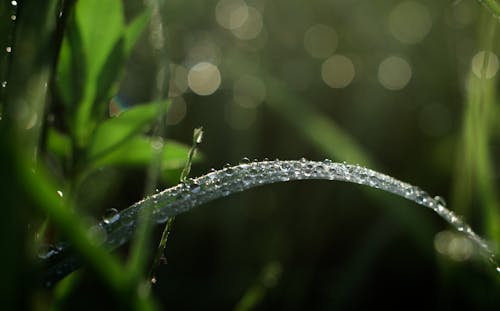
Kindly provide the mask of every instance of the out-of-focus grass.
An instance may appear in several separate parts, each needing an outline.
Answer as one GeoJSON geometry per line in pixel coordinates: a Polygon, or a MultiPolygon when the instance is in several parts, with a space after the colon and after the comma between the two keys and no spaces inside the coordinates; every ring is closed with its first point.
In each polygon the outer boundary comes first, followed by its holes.
{"type": "MultiPolygon", "coordinates": [[[[30,165],[35,156],[46,99],[46,84],[49,82],[53,66],[52,49],[50,44],[51,36],[55,28],[55,20],[49,17],[55,15],[57,1],[47,1],[41,2],[27,1],[26,5],[25,20],[19,21],[14,38],[7,34],[12,27],[2,27],[2,34],[7,36],[2,38],[2,42],[7,44],[2,46],[2,53],[7,46],[11,47],[11,53],[17,53],[15,58],[11,54],[2,56],[0,72],[2,79],[0,106],[1,119],[0,124],[0,144],[1,154],[0,175],[2,179],[0,194],[2,198],[0,224],[0,246],[8,255],[0,259],[0,270],[3,278],[0,284],[0,302],[5,308],[14,309],[18,306],[27,306],[24,295],[28,295],[34,280],[27,268],[31,264],[28,258],[30,245],[26,228],[26,219],[25,215],[31,212],[26,205],[29,201],[24,199],[21,195],[26,194],[23,183],[24,181],[16,170],[17,166],[14,161],[19,157],[17,145],[23,145],[29,163],[21,162],[23,166],[30,165]],[[8,88],[3,86],[4,80],[8,74],[9,79],[8,88]],[[41,53],[34,55],[32,51],[40,48],[41,53]],[[11,45],[12,39],[15,44],[11,45]],[[25,278],[26,284],[22,283],[25,278]]],[[[4,24],[6,20],[11,20],[11,10],[4,1],[0,15],[4,24]]]]}
{"type": "MultiPolygon", "coordinates": [[[[75,1],[44,1],[25,0],[14,28],[7,0],[0,4],[0,41],[2,49],[13,42],[12,54],[3,53],[0,59],[0,83],[8,78],[8,87],[0,89],[1,136],[0,170],[1,184],[0,248],[10,255],[1,258],[1,306],[12,310],[39,289],[31,272],[36,269],[33,237],[41,220],[48,216],[50,224],[45,232],[48,240],[63,238],[69,240],[88,266],[125,307],[146,310],[154,308],[146,278],[153,228],[146,214],[126,264],[100,247],[88,235],[88,221],[83,198],[102,191],[112,201],[112,195],[98,186],[103,183],[120,191],[115,207],[126,206],[133,195],[118,186],[125,183],[141,196],[152,192],[160,180],[177,181],[188,150],[185,145],[167,142],[156,150],[165,135],[164,106],[153,126],[154,106],[141,107],[153,113],[142,114],[137,123],[117,118],[106,121],[107,100],[114,94],[126,57],[149,17],[153,18],[151,37],[158,36],[163,12],[172,38],[172,56],[163,43],[152,48],[161,65],[135,79],[154,76],[155,101],[165,99],[169,80],[168,57],[187,67],[207,57],[222,69],[223,84],[213,97],[198,98],[185,93],[184,113],[188,112],[187,122],[175,129],[187,136],[195,125],[208,123],[207,134],[211,142],[207,149],[216,150],[209,163],[223,161],[236,154],[241,158],[240,150],[267,156],[272,147],[264,142],[259,146],[259,123],[229,131],[222,125],[227,112],[218,113],[219,103],[229,101],[235,78],[249,72],[265,83],[265,106],[274,110],[276,118],[267,116],[271,123],[284,119],[303,140],[278,137],[301,148],[315,147],[313,154],[381,169],[388,164],[365,143],[378,135],[367,125],[362,138],[346,126],[341,114],[331,116],[345,108],[322,106],[322,99],[337,96],[353,101],[356,126],[365,129],[363,117],[381,118],[390,113],[396,120],[393,126],[399,130],[408,129],[404,116],[423,119],[412,97],[417,95],[418,101],[439,100],[451,83],[435,78],[446,65],[436,51],[422,47],[442,42],[441,34],[449,18],[474,19],[474,10],[467,6],[444,18],[440,5],[426,1],[433,29],[427,39],[416,45],[406,45],[394,40],[385,28],[385,19],[396,4],[388,0],[373,5],[366,1],[334,1],[330,3],[293,1],[246,1],[260,12],[264,30],[254,42],[235,39],[230,31],[214,28],[213,12],[216,2],[149,1],[151,12],[130,16],[127,25],[118,1],[106,3],[107,11],[99,1],[76,1],[81,10],[74,15],[64,11],[63,19],[57,19],[59,6],[70,9],[75,1]],[[339,51],[351,57],[357,70],[355,88],[330,93],[318,86],[319,79],[308,79],[313,87],[308,92],[287,84],[274,59],[285,60],[309,58],[302,48],[303,32],[314,23],[331,24],[338,33],[339,51]],[[379,89],[368,77],[377,70],[378,59],[389,53],[407,54],[414,71],[414,86],[398,93],[379,89]],[[51,36],[64,34],[66,17],[71,17],[61,60],[58,78],[52,79],[57,56],[51,36]],[[95,175],[104,168],[124,168],[123,180],[95,175]],[[190,49],[199,37],[209,38],[216,48],[190,49]],[[382,105],[401,95],[405,96],[406,105],[382,105]],[[379,106],[357,105],[359,100],[369,100],[373,93],[379,106]],[[423,60],[440,66],[420,70],[423,60]],[[139,176],[126,172],[147,168],[139,176]],[[169,8],[164,12],[158,9],[161,2],[169,8]],[[45,122],[46,117],[55,118],[55,122],[45,122]],[[47,90],[51,105],[46,107],[47,90]],[[58,82],[59,90],[53,88],[53,81],[58,82]],[[64,199],[56,194],[63,189],[64,199]],[[77,181],[79,173],[86,182],[77,181]],[[428,91],[429,97],[419,96],[428,91]],[[399,109],[400,114],[390,112],[399,109]]],[[[477,226],[483,224],[489,237],[500,241],[500,220],[495,178],[497,160],[490,146],[498,132],[497,78],[485,79],[469,73],[461,143],[457,151],[457,171],[451,208],[463,213],[477,226]]],[[[378,192],[366,191],[367,198],[386,209],[380,222],[368,229],[340,275],[333,273],[328,287],[330,303],[322,303],[318,293],[307,293],[306,286],[324,286],[311,276],[312,267],[298,277],[300,293],[312,306],[345,306],[363,286],[363,280],[393,235],[385,219],[394,218],[410,233],[417,246],[426,251],[436,229],[421,212],[403,208],[400,203],[378,192]]],[[[287,249],[292,242],[316,250],[311,261],[318,263],[329,256],[324,249],[337,242],[340,237],[321,237],[320,241],[300,241],[302,229],[286,231],[294,224],[292,214],[277,218],[270,236],[277,236],[275,245],[287,249]]],[[[389,148],[411,151],[419,155],[399,162],[414,162],[415,170],[434,165],[427,155],[435,145],[449,146],[440,139],[410,135],[389,148]]],[[[250,309],[279,291],[281,284],[270,290],[264,273],[244,294],[237,308],[250,309]]],[[[479,26],[479,48],[497,53],[497,21],[483,12],[479,26]]],[[[244,218],[258,223],[259,215],[222,215],[207,228],[185,227],[196,238],[208,236],[230,222],[237,228],[244,218]]],[[[55,308],[67,306],[65,301],[86,282],[86,273],[63,281],[55,290],[55,308]]],[[[224,263],[230,260],[210,249],[201,260],[187,256],[178,260],[192,264],[190,271],[210,260],[224,263]]],[[[246,237],[230,234],[212,243],[216,246],[232,238],[238,239],[253,260],[269,262],[257,249],[250,249],[246,237]]],[[[196,287],[206,270],[188,279],[180,278],[179,284],[169,284],[177,290],[183,284],[190,288],[188,298],[197,294],[196,287]]],[[[296,78],[307,80],[309,70],[317,70],[316,60],[308,59],[296,78]]],[[[312,216],[314,230],[329,232],[320,226],[341,225],[348,227],[355,222],[325,224],[312,216]]],[[[495,0],[484,0],[483,4],[498,16],[500,8],[495,0]]],[[[323,205],[331,196],[319,195],[306,204],[323,205]]],[[[203,290],[200,295],[227,288],[227,283],[217,284],[203,290]]],[[[440,176],[422,174],[429,183],[446,181],[440,176]]],[[[466,28],[459,34],[469,41],[460,48],[466,51],[471,39],[466,28]]],[[[261,199],[257,194],[250,204],[260,211],[261,199]]],[[[481,72],[487,72],[492,58],[484,58],[481,72]]],[[[285,262],[283,279],[295,272],[285,262]]],[[[258,120],[261,108],[245,109],[258,120]]],[[[165,278],[165,284],[175,280],[175,271],[165,278]]],[[[245,292],[246,281],[234,286],[245,292]]],[[[466,283],[481,285],[481,278],[466,283]]],[[[282,205],[281,199],[275,199],[271,205],[282,205]]],[[[98,213],[108,206],[95,206],[98,213]]],[[[469,295],[484,299],[481,293],[469,295]]],[[[145,92],[138,87],[130,92],[145,92]]],[[[272,128],[273,132],[282,133],[282,129],[272,128]]],[[[293,211],[293,197],[288,206],[293,211]]],[[[462,86],[449,92],[460,92],[462,86]]],[[[353,199],[341,203],[360,202],[353,199]]],[[[250,271],[247,266],[237,270],[250,271]]],[[[227,298],[221,290],[220,299],[227,298]]],[[[445,139],[455,139],[453,133],[445,139]]],[[[177,251],[178,258],[186,254],[177,251]]]]}
{"type": "Polygon", "coordinates": [[[500,243],[500,209],[495,178],[495,169],[492,161],[490,144],[492,136],[492,130],[497,119],[494,112],[497,108],[497,75],[489,76],[489,71],[495,61],[490,51],[498,51],[498,20],[485,12],[481,15],[481,21],[478,28],[479,48],[483,53],[482,63],[475,67],[471,66],[466,87],[466,101],[464,111],[464,121],[460,146],[457,152],[456,174],[454,182],[454,195],[453,206],[456,210],[481,223],[489,238],[500,243]]]}
{"type": "Polygon", "coordinates": [[[487,7],[490,12],[496,17],[500,17],[500,4],[495,0],[477,0],[481,3],[486,7],[487,7]]]}

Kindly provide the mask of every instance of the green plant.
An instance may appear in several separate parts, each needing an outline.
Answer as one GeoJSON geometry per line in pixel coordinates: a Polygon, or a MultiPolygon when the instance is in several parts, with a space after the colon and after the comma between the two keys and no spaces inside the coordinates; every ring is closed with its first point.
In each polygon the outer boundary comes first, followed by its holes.
{"type": "MultiPolygon", "coordinates": [[[[459,218],[447,209],[439,198],[432,198],[419,189],[365,168],[332,162],[284,161],[243,162],[235,167],[230,167],[193,179],[188,179],[195,149],[201,140],[201,132],[195,132],[192,147],[164,138],[164,119],[170,105],[166,98],[166,59],[162,60],[159,91],[151,102],[139,104],[114,116],[109,115],[109,101],[116,95],[125,64],[138,38],[151,19],[157,22],[161,2],[149,2],[144,11],[126,23],[122,2],[89,0],[39,1],[24,1],[18,16],[6,3],[0,4],[2,46],[13,45],[0,64],[2,86],[0,96],[0,163],[2,216],[0,222],[0,248],[10,252],[1,262],[1,274],[9,281],[1,282],[2,306],[13,309],[18,306],[30,307],[24,298],[38,291],[39,276],[33,277],[25,267],[32,267],[39,274],[46,273],[45,284],[49,287],[83,263],[95,273],[123,308],[146,310],[159,308],[150,293],[150,271],[158,266],[174,216],[210,200],[262,184],[297,179],[333,179],[353,182],[395,193],[432,209],[475,242],[498,270],[493,250],[459,218]],[[115,185],[127,182],[120,171],[146,171],[146,185],[137,184],[146,198],[119,213],[111,210],[98,225],[92,225],[87,216],[104,214],[115,185]],[[163,223],[168,219],[154,263],[150,264],[153,222],[163,223]],[[132,239],[132,248],[123,261],[118,254],[108,252],[132,239]],[[182,183],[157,194],[153,190],[180,179],[182,183]],[[37,253],[44,259],[42,268],[35,258],[37,253]],[[50,245],[61,239],[71,244],[50,245]],[[13,27],[11,16],[17,16],[13,27]]],[[[495,80],[484,81],[471,75],[463,142],[464,154],[472,153],[463,162],[467,167],[466,174],[475,174],[484,209],[486,233],[491,240],[499,241],[498,202],[492,175],[493,165],[487,149],[493,122],[483,122],[494,113],[495,80]]],[[[380,166],[342,128],[313,108],[306,106],[305,101],[266,69],[262,73],[269,89],[268,100],[269,106],[323,153],[337,160],[347,158],[370,167],[380,166]]],[[[420,242],[426,223],[419,212],[401,209],[389,198],[366,190],[414,232],[414,240],[420,242]]],[[[262,275],[237,305],[237,309],[249,309],[264,296],[280,266],[273,264],[263,269],[262,275]]],[[[73,275],[57,285],[47,306],[57,307],[74,289],[79,280],[77,275],[73,275]]],[[[494,48],[496,21],[484,16],[482,30],[484,49],[494,48]]],[[[459,197],[469,188],[462,178],[457,181],[456,205],[469,203],[459,197]]],[[[497,16],[500,10],[496,1],[481,1],[497,16]]],[[[490,61],[485,57],[483,72],[490,61]]]]}
{"type": "MultiPolygon", "coordinates": [[[[31,247],[45,249],[47,225],[56,226],[78,251],[116,292],[123,297],[133,296],[125,300],[141,304],[135,289],[140,281],[141,259],[132,259],[127,268],[132,272],[125,276],[121,271],[124,266],[95,242],[96,236],[87,234],[88,222],[79,215],[84,197],[88,197],[88,184],[96,181],[98,171],[115,167],[145,167],[159,160],[159,169],[166,178],[176,175],[183,166],[188,149],[185,145],[146,134],[154,127],[156,122],[164,118],[168,105],[167,101],[140,104],[114,117],[108,117],[108,102],[114,94],[126,59],[139,35],[147,23],[150,14],[148,8],[125,26],[121,1],[111,1],[104,3],[97,1],[65,1],[60,9],[55,1],[39,4],[34,1],[27,1],[22,4],[22,13],[16,21],[16,38],[12,57],[4,60],[2,72],[8,72],[9,85],[2,88],[2,146],[9,146],[2,162],[2,176],[18,175],[20,185],[10,187],[6,196],[6,214],[17,205],[9,201],[9,196],[15,202],[21,193],[25,193],[30,197],[25,204],[36,208],[49,218],[42,224],[37,222],[31,230],[39,237],[31,247]],[[45,167],[44,159],[36,157],[41,147],[47,155],[46,161],[54,166],[50,173],[45,167]],[[42,59],[32,52],[33,46],[37,49],[47,47],[42,59]],[[43,122],[46,110],[56,122],[43,122]],[[53,37],[54,33],[64,34],[64,39],[53,37]],[[60,41],[60,50],[51,48],[60,41]],[[39,35],[41,25],[45,25],[43,35],[39,35]],[[54,90],[49,97],[47,84],[54,90]],[[27,47],[25,41],[30,35],[32,39],[27,47]],[[62,17],[55,23],[58,11],[62,17]],[[43,16],[35,12],[45,12],[43,16]],[[39,147],[39,140],[44,143],[39,147]]],[[[11,304],[21,297],[7,295],[5,299],[12,299],[11,304]]],[[[98,202],[100,197],[90,197],[91,204],[98,202]]],[[[112,178],[107,180],[109,189],[109,183],[117,182],[112,178]]],[[[21,234],[17,242],[25,241],[21,234]]],[[[151,304],[144,302],[144,308],[151,304]]],[[[134,252],[140,253],[140,248],[134,252]]]]}

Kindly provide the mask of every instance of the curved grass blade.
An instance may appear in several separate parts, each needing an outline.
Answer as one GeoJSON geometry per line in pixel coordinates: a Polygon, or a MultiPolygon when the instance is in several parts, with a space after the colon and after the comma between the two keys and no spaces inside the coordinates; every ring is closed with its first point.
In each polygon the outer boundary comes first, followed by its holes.
{"type": "MultiPolygon", "coordinates": [[[[302,159],[298,161],[267,161],[247,163],[225,168],[182,183],[146,198],[119,213],[111,222],[102,222],[97,225],[107,232],[107,238],[104,244],[106,248],[113,249],[126,243],[133,235],[137,225],[140,212],[144,209],[151,209],[153,220],[158,223],[164,223],[168,218],[190,210],[207,202],[255,187],[267,184],[299,180],[332,180],[341,181],[364,185],[398,195],[425,207],[430,208],[456,229],[464,234],[474,242],[476,246],[500,274],[500,269],[494,252],[484,240],[480,237],[459,217],[445,207],[440,197],[433,198],[426,192],[417,187],[401,181],[389,176],[360,166],[334,162],[327,160],[320,162],[302,159]]],[[[65,252],[70,255],[61,256],[48,270],[46,276],[52,283],[70,273],[79,266],[70,253],[65,252]]],[[[47,258],[59,256],[59,252],[47,258]]]]}

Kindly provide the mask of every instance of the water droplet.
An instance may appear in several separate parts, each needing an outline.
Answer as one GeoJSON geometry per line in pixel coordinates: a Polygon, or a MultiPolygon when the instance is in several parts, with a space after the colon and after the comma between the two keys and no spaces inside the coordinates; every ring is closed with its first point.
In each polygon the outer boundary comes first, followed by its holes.
{"type": "Polygon", "coordinates": [[[305,165],[304,169],[303,174],[305,177],[310,177],[314,171],[314,167],[313,165],[309,163],[310,164],[303,164],[305,165]]]}
{"type": "Polygon", "coordinates": [[[195,142],[197,143],[195,144],[201,144],[202,140],[202,135],[198,135],[196,138],[195,142]]]}
{"type": "Polygon", "coordinates": [[[57,190],[57,194],[60,195],[58,196],[62,198],[63,196],[63,192],[61,190],[57,190]]]}
{"type": "Polygon", "coordinates": [[[17,15],[11,15],[11,17],[10,17],[12,21],[15,21],[17,17],[15,16],[17,15]]]}
{"type": "Polygon", "coordinates": [[[325,165],[330,165],[334,163],[329,159],[324,159],[323,162],[325,165]]]}
{"type": "Polygon", "coordinates": [[[201,190],[201,186],[199,182],[197,181],[193,181],[191,187],[190,186],[191,192],[191,193],[196,194],[200,192],[201,190]]]}
{"type": "Polygon", "coordinates": [[[230,163],[226,163],[223,167],[225,169],[230,168],[232,165],[230,163]]]}
{"type": "Polygon", "coordinates": [[[1,85],[4,89],[7,85],[7,81],[2,81],[1,84],[1,85]]]}
{"type": "Polygon", "coordinates": [[[379,188],[379,180],[374,176],[369,176],[369,182],[370,186],[379,188]]]}
{"type": "Polygon", "coordinates": [[[10,46],[7,46],[5,50],[6,50],[7,53],[11,53],[12,49],[10,46]]]}
{"type": "Polygon", "coordinates": [[[232,176],[234,172],[233,168],[230,166],[226,168],[225,167],[224,173],[225,171],[226,176],[232,176]]]}
{"type": "Polygon", "coordinates": [[[111,209],[107,209],[104,214],[102,219],[105,224],[109,224],[113,223],[119,219],[120,217],[120,216],[117,209],[113,208],[109,208],[111,209]]]}
{"type": "Polygon", "coordinates": [[[497,272],[500,273],[500,266],[497,266],[496,269],[497,272]]]}
{"type": "Polygon", "coordinates": [[[247,157],[245,157],[241,159],[239,163],[240,164],[247,164],[251,163],[250,159],[247,157]]]}
{"type": "Polygon", "coordinates": [[[17,6],[17,1],[13,0],[11,2],[12,7],[13,6],[17,6]]]}
{"type": "Polygon", "coordinates": [[[169,216],[165,214],[167,213],[160,213],[162,212],[155,214],[155,219],[156,223],[161,224],[161,223],[165,223],[167,221],[168,217],[169,216]]]}
{"type": "Polygon", "coordinates": [[[445,199],[440,196],[435,196],[434,199],[438,205],[440,205],[444,207],[448,206],[447,205],[445,199]]]}
{"type": "Polygon", "coordinates": [[[43,259],[47,259],[54,255],[58,253],[57,249],[52,245],[47,243],[42,243],[44,244],[40,244],[37,249],[37,254],[38,258],[43,259]]]}

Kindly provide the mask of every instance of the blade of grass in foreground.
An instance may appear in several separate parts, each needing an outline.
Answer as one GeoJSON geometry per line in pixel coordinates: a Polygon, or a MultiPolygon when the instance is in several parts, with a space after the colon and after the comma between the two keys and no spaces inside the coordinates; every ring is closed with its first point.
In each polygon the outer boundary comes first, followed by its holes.
{"type": "MultiPolygon", "coordinates": [[[[299,180],[319,179],[341,181],[364,185],[398,195],[420,205],[431,209],[456,229],[464,234],[473,241],[480,253],[484,255],[500,275],[500,267],[497,262],[494,251],[490,249],[489,245],[480,237],[459,217],[445,207],[440,198],[433,198],[419,188],[400,181],[389,176],[360,166],[341,163],[335,163],[329,160],[321,162],[309,161],[303,159],[299,161],[267,161],[246,163],[216,171],[188,181],[148,197],[119,213],[111,222],[98,224],[107,231],[107,240],[103,243],[109,250],[122,245],[133,236],[138,220],[138,215],[145,209],[152,210],[152,219],[158,223],[164,223],[168,218],[190,210],[207,202],[255,187],[266,184],[299,180]]],[[[64,258],[56,264],[46,276],[50,281],[55,281],[78,267],[66,264],[70,258],[64,258]],[[52,270],[59,268],[60,274],[54,275],[52,270]]]]}

